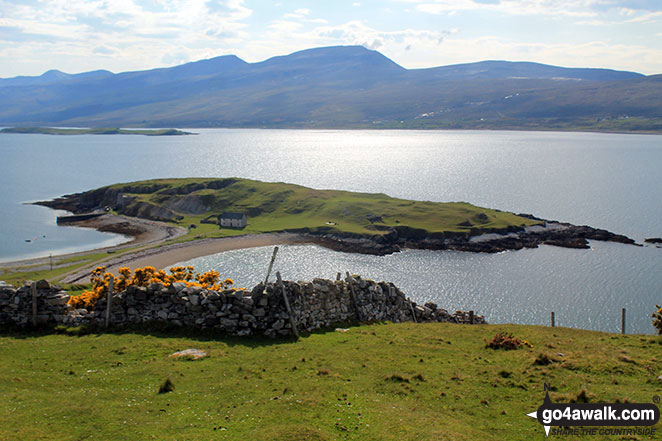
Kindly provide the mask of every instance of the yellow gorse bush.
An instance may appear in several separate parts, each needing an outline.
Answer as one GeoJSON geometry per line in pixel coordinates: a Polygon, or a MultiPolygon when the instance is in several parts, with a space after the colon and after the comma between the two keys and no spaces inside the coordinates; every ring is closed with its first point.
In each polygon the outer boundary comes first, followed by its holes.
{"type": "Polygon", "coordinates": [[[486,343],[486,347],[494,349],[500,349],[511,350],[518,349],[524,346],[531,348],[533,348],[532,344],[526,340],[524,340],[514,337],[512,333],[498,332],[491,340],[486,343]]]}
{"type": "MultiPolygon", "coordinates": [[[[93,286],[92,291],[85,291],[81,295],[69,297],[69,304],[76,308],[88,308],[93,307],[97,300],[105,297],[108,292],[109,283],[112,277],[114,291],[119,292],[126,290],[130,286],[146,287],[153,283],[159,283],[169,288],[175,282],[184,283],[188,286],[196,286],[210,290],[221,290],[230,288],[234,283],[232,279],[220,280],[220,275],[216,270],[211,270],[204,273],[195,273],[193,266],[179,266],[170,268],[170,275],[163,269],[158,270],[151,266],[136,269],[133,273],[128,267],[119,268],[119,277],[115,277],[112,273],[106,272],[106,266],[99,266],[91,273],[90,280],[93,286]]],[[[236,290],[244,290],[244,288],[236,288],[236,290]]]]}
{"type": "Polygon", "coordinates": [[[656,312],[652,314],[653,321],[653,325],[656,329],[658,333],[658,334],[662,335],[662,308],[660,305],[656,305],[657,309],[658,308],[656,312]]]}

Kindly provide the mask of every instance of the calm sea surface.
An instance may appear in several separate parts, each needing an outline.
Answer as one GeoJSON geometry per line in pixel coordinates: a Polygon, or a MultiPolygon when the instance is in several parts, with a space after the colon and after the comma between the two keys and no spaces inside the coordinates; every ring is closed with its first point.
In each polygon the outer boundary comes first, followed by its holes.
{"type": "MultiPolygon", "coordinates": [[[[467,201],[473,204],[608,229],[641,241],[647,237],[662,237],[662,136],[573,133],[445,131],[198,130],[199,136],[180,137],[1,135],[0,144],[0,261],[94,248],[127,240],[120,236],[55,225],[56,211],[23,204],[110,184],[158,177],[229,176],[296,183],[312,187],[384,193],[403,198],[439,201],[467,201]]],[[[486,315],[489,322],[548,324],[550,311],[555,311],[558,325],[610,331],[619,331],[621,307],[627,308],[629,332],[653,333],[649,317],[657,303],[662,303],[662,249],[593,242],[591,250],[571,250],[545,246],[538,249],[487,255],[452,252],[409,251],[382,257],[338,253],[313,246],[283,246],[275,267],[288,279],[309,279],[316,276],[335,277],[336,272],[348,270],[372,278],[393,281],[417,302],[432,301],[449,310],[473,309],[486,315]]],[[[194,260],[196,266],[217,269],[246,287],[263,278],[272,249],[255,249],[229,252],[194,260]]]]}

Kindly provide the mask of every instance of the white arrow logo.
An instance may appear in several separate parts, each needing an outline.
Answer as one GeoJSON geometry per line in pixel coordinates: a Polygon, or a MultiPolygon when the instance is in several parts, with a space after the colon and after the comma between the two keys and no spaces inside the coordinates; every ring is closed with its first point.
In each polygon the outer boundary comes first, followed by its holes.
{"type": "MultiPolygon", "coordinates": [[[[537,411],[532,412],[527,414],[526,415],[535,419],[537,419],[537,411]]],[[[550,426],[544,426],[547,438],[549,436],[550,426]]]]}

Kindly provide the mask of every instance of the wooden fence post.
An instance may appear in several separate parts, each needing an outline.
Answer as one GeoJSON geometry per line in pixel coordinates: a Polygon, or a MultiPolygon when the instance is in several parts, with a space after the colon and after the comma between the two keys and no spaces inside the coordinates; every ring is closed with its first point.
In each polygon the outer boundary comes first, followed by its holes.
{"type": "Polygon", "coordinates": [[[112,300],[113,294],[113,288],[114,276],[109,279],[108,291],[107,296],[107,302],[105,318],[105,327],[108,327],[110,325],[111,309],[112,300]]]}
{"type": "Polygon", "coordinates": [[[626,309],[624,308],[622,308],[622,313],[621,328],[622,334],[625,334],[626,324],[626,309]]]}
{"type": "Polygon", "coordinates": [[[36,282],[32,282],[31,286],[32,306],[32,322],[33,326],[37,326],[37,284],[36,282]]]}
{"type": "Polygon", "coordinates": [[[349,286],[350,287],[350,291],[352,302],[356,312],[357,318],[360,321],[362,321],[362,315],[359,309],[358,303],[355,292],[352,282],[352,279],[348,271],[346,271],[346,279],[349,286]]]}
{"type": "Polygon", "coordinates": [[[269,277],[273,267],[274,263],[278,251],[278,247],[277,245],[274,249],[268,269],[265,280],[264,284],[266,290],[266,286],[268,282],[269,277]]]}
{"type": "Polygon", "coordinates": [[[409,299],[406,299],[406,300],[409,304],[412,315],[412,316],[414,323],[417,323],[417,320],[415,315],[415,311],[413,306],[413,302],[409,299]]]}
{"type": "MultiPolygon", "coordinates": [[[[297,339],[299,338],[299,335],[295,319],[294,318],[292,310],[290,306],[286,291],[285,290],[284,284],[282,280],[279,272],[276,272],[277,280],[282,292],[283,297],[288,314],[292,330],[297,339]]],[[[274,255],[275,257],[275,252],[274,255]]]]}
{"type": "Polygon", "coordinates": [[[555,327],[555,314],[552,310],[551,315],[551,327],[555,327]]]}
{"type": "Polygon", "coordinates": [[[474,312],[475,311],[471,310],[469,312],[469,324],[474,324],[474,312]]]}

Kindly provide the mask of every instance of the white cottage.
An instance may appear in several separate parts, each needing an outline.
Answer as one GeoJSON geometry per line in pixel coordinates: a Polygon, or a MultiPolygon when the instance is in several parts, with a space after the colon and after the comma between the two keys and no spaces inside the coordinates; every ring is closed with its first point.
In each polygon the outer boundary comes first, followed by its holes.
{"type": "Polygon", "coordinates": [[[231,212],[223,212],[219,218],[219,223],[221,227],[244,228],[247,224],[247,217],[245,213],[231,212]]]}

